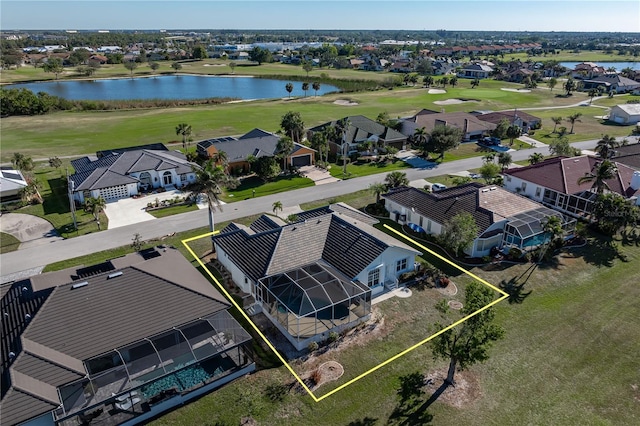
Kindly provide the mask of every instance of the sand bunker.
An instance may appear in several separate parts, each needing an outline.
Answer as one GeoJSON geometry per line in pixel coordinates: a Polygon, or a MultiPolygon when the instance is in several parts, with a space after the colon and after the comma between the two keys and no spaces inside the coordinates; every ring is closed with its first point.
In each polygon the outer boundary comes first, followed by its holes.
{"type": "Polygon", "coordinates": [[[333,103],[337,105],[348,106],[354,106],[358,105],[358,103],[347,100],[337,100],[333,102],[333,103]]]}
{"type": "Polygon", "coordinates": [[[428,92],[430,94],[443,94],[447,93],[446,90],[440,89],[429,89],[428,92]]]}
{"type": "Polygon", "coordinates": [[[524,93],[530,93],[531,91],[532,90],[526,89],[521,89],[505,88],[501,88],[501,90],[506,91],[524,93]]]}
{"type": "Polygon", "coordinates": [[[439,105],[446,105],[459,104],[467,102],[473,102],[475,101],[468,100],[464,100],[453,98],[454,99],[450,99],[439,101],[435,101],[432,103],[439,105]]]}

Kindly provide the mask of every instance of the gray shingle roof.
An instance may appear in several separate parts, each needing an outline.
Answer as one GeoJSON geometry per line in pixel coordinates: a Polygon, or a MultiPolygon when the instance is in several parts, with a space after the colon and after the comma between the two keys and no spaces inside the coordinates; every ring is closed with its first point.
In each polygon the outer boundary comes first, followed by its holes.
{"type": "Polygon", "coordinates": [[[415,208],[416,212],[425,217],[430,218],[440,224],[446,223],[450,218],[463,211],[471,214],[475,220],[480,236],[494,221],[492,212],[480,206],[478,189],[484,186],[478,183],[472,183],[442,190],[437,193],[426,193],[415,188],[402,187],[381,196],[407,208],[415,208]]]}
{"type": "MultiPolygon", "coordinates": [[[[358,143],[366,140],[372,136],[376,136],[388,143],[396,141],[401,141],[406,140],[406,136],[399,132],[383,125],[362,115],[344,117],[342,120],[348,120],[350,124],[346,137],[347,142],[352,143],[358,143]]],[[[311,132],[321,131],[327,127],[335,127],[339,120],[335,120],[310,129],[311,132]]]]}
{"type": "Polygon", "coordinates": [[[277,144],[280,138],[279,136],[260,129],[255,129],[237,139],[229,137],[214,139],[198,142],[197,147],[200,152],[207,149],[208,147],[215,146],[216,150],[225,152],[229,163],[245,161],[250,154],[258,158],[265,156],[275,156],[277,144]]]}
{"type": "Polygon", "coordinates": [[[12,366],[12,369],[51,385],[57,387],[75,380],[82,378],[84,376],[36,356],[26,353],[22,353],[12,366]]]}
{"type": "Polygon", "coordinates": [[[12,425],[24,422],[57,408],[57,405],[55,405],[20,391],[14,388],[10,388],[7,393],[0,403],[0,411],[2,414],[2,425],[12,425]]]}

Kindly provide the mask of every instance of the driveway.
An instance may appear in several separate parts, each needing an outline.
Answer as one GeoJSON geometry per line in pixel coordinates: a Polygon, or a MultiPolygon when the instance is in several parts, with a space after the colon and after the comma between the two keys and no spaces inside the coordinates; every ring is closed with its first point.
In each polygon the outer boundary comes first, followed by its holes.
{"type": "Polygon", "coordinates": [[[21,241],[19,249],[23,249],[46,244],[58,241],[63,240],[58,234],[51,224],[46,220],[36,216],[17,213],[5,213],[0,216],[0,231],[11,235],[21,241]]]}
{"type": "Polygon", "coordinates": [[[331,183],[341,180],[331,176],[329,171],[316,166],[305,166],[300,168],[300,171],[302,175],[314,181],[315,185],[319,185],[331,183]]]}
{"type": "Polygon", "coordinates": [[[418,151],[408,150],[401,150],[396,154],[396,158],[397,158],[412,166],[413,168],[422,170],[427,169],[432,169],[437,167],[438,163],[428,161],[423,159],[416,155],[418,151]]]}
{"type": "Polygon", "coordinates": [[[109,220],[108,229],[111,229],[143,222],[155,219],[155,217],[145,211],[148,203],[155,203],[156,199],[160,201],[172,199],[176,197],[185,197],[185,192],[178,190],[173,190],[160,193],[150,194],[140,198],[129,198],[108,202],[104,211],[109,220]]]}

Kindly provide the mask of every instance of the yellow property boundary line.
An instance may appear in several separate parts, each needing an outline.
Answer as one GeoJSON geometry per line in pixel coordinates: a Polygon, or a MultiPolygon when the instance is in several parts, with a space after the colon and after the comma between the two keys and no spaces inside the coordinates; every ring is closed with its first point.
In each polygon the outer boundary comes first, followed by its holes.
{"type": "Polygon", "coordinates": [[[410,242],[424,251],[447,263],[497,292],[502,295],[500,298],[483,307],[476,311],[419,342],[343,384],[337,388],[319,397],[316,396],[262,332],[241,307],[237,303],[188,245],[189,242],[217,234],[219,231],[211,232],[183,240],[182,243],[189,252],[227,298],[238,310],[294,377],[313,399],[315,402],[319,402],[403,356],[428,342],[439,335],[447,331],[485,310],[500,302],[509,296],[507,293],[428,248],[407,236],[385,224],[384,227],[410,242]]]}

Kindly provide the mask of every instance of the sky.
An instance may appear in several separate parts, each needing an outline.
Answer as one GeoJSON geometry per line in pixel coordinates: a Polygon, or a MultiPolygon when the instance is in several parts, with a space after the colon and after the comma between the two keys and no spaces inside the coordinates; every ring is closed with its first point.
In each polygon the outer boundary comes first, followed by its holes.
{"type": "Polygon", "coordinates": [[[526,0],[471,1],[453,0],[442,1],[340,0],[297,0],[281,1],[259,0],[209,1],[119,0],[42,0],[38,1],[24,0],[14,1],[0,0],[0,30],[36,29],[77,30],[120,29],[137,30],[164,29],[267,29],[424,30],[557,31],[640,32],[640,0],[603,1],[599,0],[526,0]]]}

